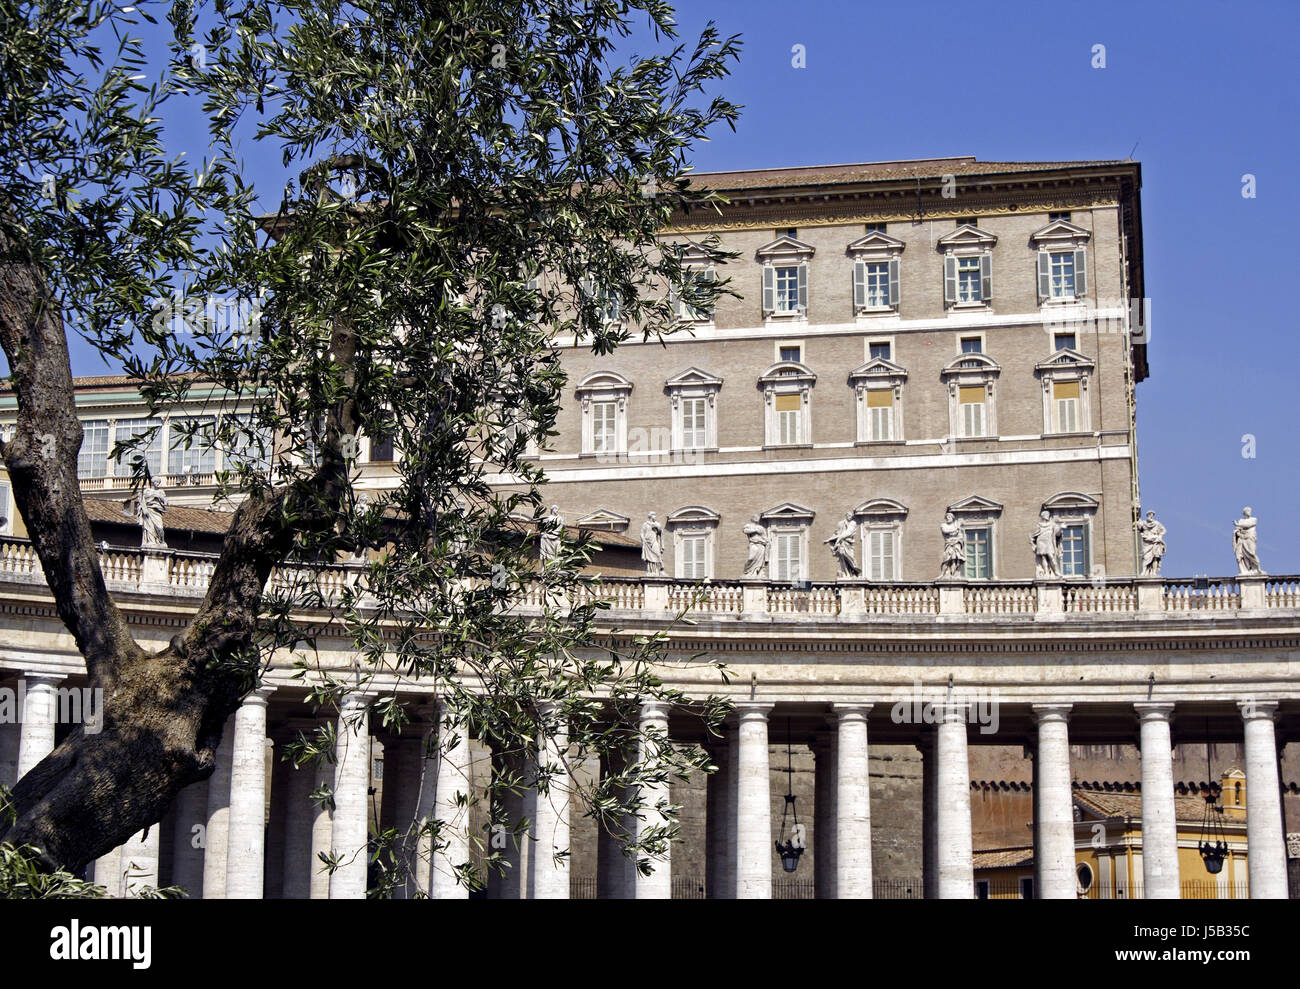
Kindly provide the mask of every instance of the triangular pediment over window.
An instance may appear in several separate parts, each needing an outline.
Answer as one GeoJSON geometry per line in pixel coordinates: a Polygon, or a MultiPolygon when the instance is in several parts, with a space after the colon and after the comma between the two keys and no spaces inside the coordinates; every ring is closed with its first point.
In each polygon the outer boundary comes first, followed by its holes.
{"type": "Polygon", "coordinates": [[[900,379],[906,379],[907,371],[900,366],[888,360],[878,357],[870,360],[856,368],[849,373],[850,382],[863,378],[900,379]]]}
{"type": "Polygon", "coordinates": [[[941,251],[949,251],[962,248],[969,248],[985,250],[990,249],[996,244],[997,240],[996,236],[980,228],[968,225],[964,225],[937,240],[936,247],[941,251]]]}
{"type": "Polygon", "coordinates": [[[783,236],[759,248],[756,252],[757,259],[761,262],[794,261],[806,261],[814,255],[815,249],[810,245],[788,236],[783,236]]]}
{"type": "Polygon", "coordinates": [[[901,254],[905,247],[905,243],[899,239],[879,231],[872,231],[850,243],[845,250],[851,255],[873,254],[888,255],[894,255],[901,254]]]}
{"type": "Polygon", "coordinates": [[[701,246],[692,242],[681,243],[664,244],[664,250],[676,255],[680,263],[684,265],[696,265],[713,263],[708,252],[701,246]]]}
{"type": "Polygon", "coordinates": [[[815,515],[815,511],[792,502],[786,502],[762,513],[759,519],[765,524],[786,522],[797,523],[811,523],[815,515]]]}
{"type": "Polygon", "coordinates": [[[602,507],[578,519],[576,525],[580,528],[605,530],[610,531],[625,531],[630,523],[630,518],[602,507]]]}
{"type": "Polygon", "coordinates": [[[1077,350],[1069,349],[1063,349],[1053,354],[1045,360],[1035,365],[1035,371],[1067,370],[1092,371],[1095,367],[1095,362],[1077,350]]]}
{"type": "Polygon", "coordinates": [[[1090,231],[1066,220],[1056,220],[1033,232],[1030,236],[1030,241],[1034,246],[1044,248],[1052,246],[1083,246],[1090,238],[1090,231]]]}
{"type": "Polygon", "coordinates": [[[972,514],[1000,514],[1004,508],[1001,504],[978,495],[972,495],[948,507],[947,511],[957,514],[967,513],[972,514]]]}
{"type": "Polygon", "coordinates": [[[696,367],[691,367],[669,378],[665,383],[665,387],[669,389],[681,387],[702,386],[720,387],[723,383],[722,379],[696,367]]]}

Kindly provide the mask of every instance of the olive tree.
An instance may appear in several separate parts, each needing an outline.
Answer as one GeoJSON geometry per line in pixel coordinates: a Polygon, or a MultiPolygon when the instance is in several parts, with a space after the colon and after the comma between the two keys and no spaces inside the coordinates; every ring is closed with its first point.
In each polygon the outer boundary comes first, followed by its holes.
{"type": "MultiPolygon", "coordinates": [[[[502,753],[526,756],[530,773],[497,772],[487,798],[524,786],[566,786],[565,753],[600,755],[612,770],[579,794],[586,811],[615,832],[628,814],[646,816],[638,787],[710,767],[702,749],[642,735],[635,712],[645,699],[692,705],[710,731],[723,712],[715,698],[689,700],[663,681],[662,635],[618,635],[582,586],[594,549],[580,538],[543,563],[536,548],[547,479],[528,449],[547,445],[566,386],[558,341],[608,354],[628,338],[655,339],[675,329],[678,303],[705,309],[728,284],[691,278],[679,247],[662,236],[674,215],[711,208],[715,197],[690,183],[690,151],[718,124],[734,125],[738,108],[710,91],[739,51],[710,24],[692,45],[679,43],[670,5],[654,0],[366,0],[173,2],[156,24],[146,5],[1,0],[0,158],[24,165],[0,175],[0,338],[19,412],[0,453],[58,611],[106,699],[102,731],[75,730],[14,788],[5,842],[33,848],[41,868],[79,868],[158,820],[181,789],[211,774],[224,723],[274,658],[292,656],[318,705],[370,685],[375,718],[396,732],[411,718],[392,684],[417,683],[440,698],[445,727],[468,727],[502,753]],[[138,644],[104,583],[77,481],[78,425],[69,355],[70,332],[134,378],[153,414],[184,400],[197,381],[218,386],[234,409],[203,439],[233,453],[218,496],[237,505],[208,589],[187,626],[159,651],[138,644]],[[255,318],[238,325],[158,317],[160,301],[214,296],[251,301],[255,318]],[[394,443],[396,483],[358,495],[358,437],[394,443]],[[165,146],[166,121],[201,111],[211,140],[203,161],[188,163],[165,146]],[[357,660],[346,676],[315,662],[312,643],[322,634],[347,637],[357,660]],[[327,595],[317,577],[346,558],[365,559],[363,579],[327,595]],[[243,154],[279,161],[274,189],[250,177],[243,154]],[[144,36],[166,37],[163,66],[144,36]],[[269,587],[273,573],[292,567],[293,583],[269,587]],[[619,321],[604,318],[609,300],[618,300],[619,321]],[[520,609],[526,589],[543,609],[520,609]],[[546,744],[567,729],[568,747],[546,744]]],[[[421,833],[382,834],[371,852],[385,867],[379,893],[402,881],[412,840],[439,848],[445,822],[428,821],[421,833]]],[[[675,832],[674,808],[661,806],[666,821],[624,838],[643,870],[675,832]]],[[[330,730],[297,742],[294,759],[329,758],[330,730]]],[[[482,886],[482,869],[454,861],[460,881],[482,886]]],[[[729,256],[707,239],[694,247],[719,263],[729,256]]]]}

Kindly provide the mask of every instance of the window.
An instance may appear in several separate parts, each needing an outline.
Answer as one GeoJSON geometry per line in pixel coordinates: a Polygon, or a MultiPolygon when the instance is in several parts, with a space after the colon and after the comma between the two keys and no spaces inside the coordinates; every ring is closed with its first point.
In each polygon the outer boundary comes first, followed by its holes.
{"type": "Polygon", "coordinates": [[[1085,297],[1087,292],[1086,265],[1086,245],[1091,235],[1087,230],[1070,222],[1068,216],[1053,213],[1047,225],[1031,234],[1030,241],[1037,249],[1038,294],[1040,303],[1051,302],[1071,302],[1085,297]]]}
{"type": "Polygon", "coordinates": [[[800,290],[801,280],[800,275],[807,270],[801,266],[788,266],[774,269],[775,274],[776,300],[774,311],[780,313],[793,313],[803,308],[800,303],[801,294],[800,290]]]}
{"type": "MultiPolygon", "coordinates": [[[[370,445],[370,463],[385,463],[394,461],[394,439],[390,436],[380,439],[372,439],[370,445]]],[[[513,424],[510,428],[517,433],[518,427],[513,424]]]]}
{"type": "Polygon", "coordinates": [[[1028,900],[1034,899],[1034,881],[1032,877],[1021,877],[1019,881],[1020,898],[1028,900]]]}
{"type": "Polygon", "coordinates": [[[982,337],[963,337],[960,341],[961,353],[983,353],[983,341],[982,337]]]}
{"type": "Polygon", "coordinates": [[[778,443],[782,445],[794,445],[802,442],[801,418],[801,396],[795,395],[775,395],[775,409],[778,425],[778,443]]]}
{"type": "Polygon", "coordinates": [[[871,342],[868,345],[868,358],[872,360],[876,359],[891,360],[891,343],[887,341],[871,342]]]}
{"type": "Polygon", "coordinates": [[[113,473],[118,477],[129,477],[133,475],[135,462],[143,461],[151,477],[158,477],[162,472],[162,458],[163,440],[161,422],[157,419],[130,419],[117,421],[114,425],[113,437],[114,447],[153,432],[149,438],[134,445],[128,450],[118,451],[113,473]]]}
{"type": "Polygon", "coordinates": [[[900,282],[901,255],[906,246],[903,242],[879,230],[870,230],[867,234],[848,245],[847,252],[853,259],[853,298],[855,315],[876,316],[896,311],[901,301],[900,282]]]}
{"type": "MultiPolygon", "coordinates": [[[[676,310],[679,319],[692,322],[710,322],[714,317],[714,308],[710,299],[710,304],[693,305],[682,299],[676,298],[676,310]]],[[[688,270],[686,277],[696,286],[701,286],[714,281],[716,277],[715,271],[710,268],[693,268],[688,270]]]]}
{"type": "Polygon", "coordinates": [[[6,483],[0,483],[0,532],[9,533],[13,532],[10,504],[10,486],[6,483]]]}
{"type": "Polygon", "coordinates": [[[868,576],[873,581],[891,581],[897,579],[895,566],[896,550],[896,532],[892,529],[869,529],[867,535],[868,565],[868,576]]]}
{"type": "Polygon", "coordinates": [[[587,376],[577,387],[576,394],[580,404],[582,425],[581,454],[604,456],[624,454],[627,449],[627,402],[633,386],[627,379],[613,371],[598,371],[587,376]]]}
{"type": "Polygon", "coordinates": [[[961,386],[959,390],[959,399],[962,429],[961,433],[962,437],[982,437],[986,435],[985,399],[986,395],[984,386],[961,386]]]}
{"type": "Polygon", "coordinates": [[[778,360],[783,361],[801,363],[801,348],[798,344],[789,346],[782,345],[779,348],[779,353],[778,360]]]}
{"type": "Polygon", "coordinates": [[[1077,349],[1077,335],[1071,331],[1066,333],[1055,333],[1053,336],[1053,343],[1054,351],[1058,351],[1066,349],[1072,350],[1077,349]]]}
{"type": "Polygon", "coordinates": [[[677,576],[687,579],[703,579],[708,576],[706,560],[707,552],[707,536],[703,534],[690,534],[681,536],[678,545],[679,563],[677,576]]]}
{"type": "Polygon", "coordinates": [[[978,900],[986,900],[990,899],[990,880],[975,880],[975,898],[978,900]]]}
{"type": "Polygon", "coordinates": [[[865,230],[869,233],[873,232],[882,233],[886,233],[888,225],[886,222],[870,222],[865,224],[865,230]]]}
{"type": "Polygon", "coordinates": [[[252,470],[270,471],[273,446],[270,428],[254,426],[254,418],[250,415],[234,416],[233,439],[226,460],[226,466],[233,469],[237,464],[247,464],[252,470]]]}
{"type": "Polygon", "coordinates": [[[957,259],[957,302],[972,303],[981,301],[982,295],[980,280],[981,274],[981,257],[963,257],[957,259]]]}
{"type": "Polygon", "coordinates": [[[78,478],[97,478],[106,476],[109,447],[109,426],[107,420],[91,420],[82,422],[83,440],[78,455],[78,478]]]}
{"type": "Polygon", "coordinates": [[[618,321],[620,311],[619,302],[617,298],[608,287],[597,284],[595,280],[590,278],[582,278],[580,285],[583,295],[595,304],[602,323],[613,323],[618,321]]]}
{"type": "Polygon", "coordinates": [[[793,240],[798,240],[798,232],[797,228],[785,228],[776,231],[776,235],[778,239],[783,237],[793,240]]]}
{"type": "Polygon", "coordinates": [[[168,456],[167,473],[181,478],[197,480],[200,475],[211,474],[216,470],[216,455],[212,434],[213,419],[189,419],[185,420],[172,420],[169,427],[170,445],[168,456]]]}
{"type": "Polygon", "coordinates": [[[793,581],[802,579],[802,533],[785,531],[773,534],[772,579],[779,581],[793,581]]]}
{"type": "Polygon", "coordinates": [[[965,527],[966,577],[970,579],[990,579],[993,573],[992,564],[991,528],[986,526],[965,527]]]}
{"type": "Polygon", "coordinates": [[[592,403],[592,452],[599,454],[617,452],[616,435],[617,437],[616,422],[617,403],[613,401],[600,401],[592,403]]]}
{"type": "Polygon", "coordinates": [[[706,411],[707,407],[707,399],[700,397],[682,399],[682,449],[701,449],[707,447],[706,411]]]}
{"type": "Polygon", "coordinates": [[[886,262],[873,262],[865,264],[866,288],[866,306],[871,307],[884,307],[890,305],[890,264],[886,262]]]}
{"type": "Polygon", "coordinates": [[[1058,381],[1053,383],[1053,394],[1056,416],[1056,432],[1070,433],[1079,431],[1080,382],[1076,381],[1058,381]]]}
{"type": "Polygon", "coordinates": [[[672,449],[680,451],[717,449],[716,418],[717,395],[723,380],[693,366],[669,379],[665,382],[665,390],[670,397],[672,420],[672,449]]]}
{"type": "Polygon", "coordinates": [[[1074,299],[1076,294],[1075,287],[1075,251],[1054,251],[1052,252],[1040,252],[1040,266],[1045,260],[1048,274],[1047,291],[1042,297],[1053,299],[1074,299]]]}
{"type": "Polygon", "coordinates": [[[980,217],[969,217],[965,218],[957,218],[954,225],[959,228],[966,226],[978,228],[980,220],[980,217]]]}
{"type": "Polygon", "coordinates": [[[889,441],[893,439],[893,389],[873,389],[867,391],[868,436],[871,441],[889,441]]]}
{"type": "Polygon", "coordinates": [[[1048,217],[1049,223],[1058,221],[1071,222],[1071,212],[1067,210],[1065,211],[1055,211],[1049,212],[1048,217]]]}
{"type": "Polygon", "coordinates": [[[1063,526],[1060,556],[1061,572],[1063,576],[1088,576],[1090,572],[1088,529],[1087,525],[1081,523],[1063,526]]]}

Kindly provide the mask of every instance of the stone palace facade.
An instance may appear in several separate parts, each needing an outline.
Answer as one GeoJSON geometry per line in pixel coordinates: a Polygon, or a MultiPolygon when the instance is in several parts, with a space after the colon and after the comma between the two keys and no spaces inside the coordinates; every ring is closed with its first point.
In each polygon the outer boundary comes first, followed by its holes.
{"type": "MultiPolygon", "coordinates": [[[[1131,162],[988,163],[951,159],[698,175],[728,198],[721,213],[664,231],[691,256],[691,241],[712,233],[740,258],[698,277],[727,278],[737,292],[708,313],[680,309],[684,330],[663,343],[629,343],[607,358],[559,339],[571,388],[553,446],[537,451],[560,515],[600,543],[589,592],[610,601],[609,636],[669,631],[664,679],[693,694],[727,693],[736,706],[724,739],[704,739],[720,772],[668,790],[682,808],[683,840],[644,877],[559,794],[517,798],[536,840],[510,849],[511,871],[489,882],[490,898],[794,896],[775,849],[787,789],[801,797],[806,891],[821,897],[974,897],[982,765],[1017,763],[1032,785],[1032,815],[1022,824],[1034,871],[1026,896],[1075,898],[1084,856],[1093,894],[1169,899],[1207,880],[1177,796],[1180,746],[1228,754],[1243,781],[1244,827],[1230,829],[1235,873],[1255,898],[1288,896],[1287,806],[1295,798],[1283,747],[1300,729],[1300,578],[1268,576],[1253,565],[1251,522],[1234,577],[1188,580],[1161,575],[1162,529],[1144,525],[1137,473],[1136,390],[1148,371],[1138,164],[1131,162]],[[1094,829],[1095,803],[1075,792],[1076,772],[1099,747],[1138,746],[1141,829],[1094,829]],[[726,662],[735,675],[727,687],[689,658],[703,653],[726,662]]],[[[487,812],[457,804],[492,772],[492,752],[472,738],[447,758],[426,762],[419,736],[341,731],[337,766],[294,771],[277,751],[313,719],[292,669],[276,667],[230,721],[213,778],[185,791],[164,821],[95,865],[94,876],[118,893],[162,880],[206,897],[362,897],[367,831],[432,815],[458,824],[450,858],[468,859],[487,812]],[[332,813],[314,806],[309,794],[325,781],[337,789],[332,813]],[[331,878],[319,867],[319,854],[352,856],[331,878]]],[[[221,455],[172,444],[166,422],[149,464],[168,496],[167,549],[140,549],[140,530],[124,507],[130,474],[109,457],[118,434],[142,428],[139,401],[122,378],[80,379],[83,481],[107,579],[143,644],[164,645],[200,598],[227,517],[210,503],[221,455]]],[[[13,782],[54,746],[85,674],[1,484],[0,689],[25,699],[21,723],[0,723],[0,782],[13,782]]],[[[365,486],[393,484],[393,450],[361,445],[365,486]]],[[[686,740],[699,728],[685,713],[648,703],[641,717],[686,740]]],[[[466,897],[436,862],[409,893],[466,897]]],[[[239,413],[199,387],[183,418],[239,413]]],[[[353,665],[346,642],[322,638],[322,663],[342,671],[353,665]]],[[[406,683],[403,695],[433,724],[432,695],[406,683]]],[[[321,575],[327,591],[361,576],[344,563],[321,575]]],[[[367,697],[355,696],[339,717],[363,716],[367,697]]],[[[0,426],[14,402],[0,395],[0,426]]]]}

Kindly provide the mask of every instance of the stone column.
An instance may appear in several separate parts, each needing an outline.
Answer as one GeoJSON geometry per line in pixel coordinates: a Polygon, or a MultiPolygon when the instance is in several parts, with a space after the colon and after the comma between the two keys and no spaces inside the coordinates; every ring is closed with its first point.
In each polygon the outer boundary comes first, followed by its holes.
{"type": "Polygon", "coordinates": [[[263,685],[246,695],[234,717],[234,734],[232,750],[227,845],[226,897],[233,899],[259,899],[263,897],[266,823],[266,736],[268,700],[275,688],[263,685]]]}
{"type": "Polygon", "coordinates": [[[836,899],[836,864],[837,816],[835,806],[837,756],[834,743],[834,733],[818,731],[813,745],[814,765],[814,818],[813,841],[814,863],[814,894],[817,899],[836,899]]]}
{"type": "MultiPolygon", "coordinates": [[[[530,884],[529,897],[540,899],[567,899],[569,895],[570,864],[567,855],[556,859],[556,852],[568,852],[570,845],[570,800],[571,780],[565,767],[568,756],[568,730],[565,722],[553,726],[553,735],[539,739],[538,764],[554,768],[544,789],[534,788],[532,817],[536,842],[530,852],[529,862],[530,884]]],[[[543,719],[551,726],[551,711],[543,710],[543,719]]]]}
{"type": "Polygon", "coordinates": [[[172,840],[172,885],[183,887],[191,898],[200,898],[203,890],[204,860],[204,833],[207,820],[208,792],[208,781],[204,780],[186,787],[178,794],[172,840]]]}
{"type": "Polygon", "coordinates": [[[1037,725],[1037,748],[1035,756],[1035,780],[1036,806],[1034,856],[1036,876],[1035,897],[1042,899],[1076,899],[1076,885],[1074,845],[1074,826],[1068,721],[1071,705],[1032,705],[1037,725]]]}
{"type": "Polygon", "coordinates": [[[204,831],[204,861],[202,899],[224,899],[226,894],[226,880],[230,787],[235,725],[235,718],[229,718],[224,726],[222,738],[215,753],[215,768],[208,780],[207,805],[207,819],[204,831]]]}
{"type": "Polygon", "coordinates": [[[945,899],[970,899],[974,897],[970,783],[967,742],[967,704],[947,702],[941,706],[941,720],[937,727],[936,749],[937,763],[936,797],[937,811],[937,833],[938,897],[945,899]]]}
{"type": "Polygon", "coordinates": [[[728,824],[726,818],[726,767],[728,756],[725,740],[720,739],[706,744],[710,760],[717,769],[706,778],[706,846],[705,851],[706,899],[722,899],[722,874],[727,853],[728,824]]]}
{"type": "MultiPolygon", "coordinates": [[[[644,702],[641,707],[640,726],[639,757],[642,762],[655,758],[658,750],[659,739],[667,740],[668,729],[668,705],[658,702],[644,702]]],[[[671,853],[669,848],[662,856],[650,856],[652,871],[648,877],[637,872],[634,877],[636,899],[672,899],[671,853]]],[[[671,803],[670,783],[666,780],[661,783],[643,785],[641,789],[642,815],[637,821],[638,835],[643,837],[650,828],[665,825],[666,817],[656,808],[661,804],[671,803]]]]}
{"type": "Polygon", "coordinates": [[[158,887],[160,824],[156,823],[131,838],[121,847],[122,895],[126,897],[138,896],[143,889],[158,887]]]}
{"type": "Polygon", "coordinates": [[[736,868],[737,872],[737,899],[770,899],[772,892],[772,861],[774,850],[771,823],[771,803],[768,737],[768,716],[774,705],[740,701],[737,705],[739,721],[738,742],[738,822],[736,868]]]}
{"type": "Polygon", "coordinates": [[[334,812],[332,832],[332,853],[338,865],[329,878],[329,899],[365,899],[368,882],[368,794],[370,778],[369,694],[355,693],[346,696],[342,701],[336,737],[336,760],[334,782],[334,812]]]}
{"type": "Polygon", "coordinates": [[[455,868],[465,865],[470,859],[468,798],[472,795],[470,772],[470,741],[465,725],[457,724],[448,726],[442,722],[447,715],[440,704],[437,715],[438,744],[435,760],[425,768],[434,772],[432,814],[440,824],[439,837],[442,848],[432,856],[429,896],[434,899],[467,899],[469,891],[465,884],[457,882],[455,868]],[[462,805],[461,796],[467,801],[462,805]]]}
{"type": "Polygon", "coordinates": [[[58,685],[66,678],[60,675],[25,674],[19,682],[19,687],[24,693],[20,722],[16,779],[20,780],[54,749],[57,718],[57,697],[58,685]]]}
{"type": "Polygon", "coordinates": [[[835,812],[836,816],[835,897],[841,899],[863,899],[872,897],[872,858],[867,717],[871,709],[870,704],[833,704],[837,720],[837,756],[835,812]]]}
{"type": "Polygon", "coordinates": [[[1274,718],[1278,706],[1276,702],[1245,701],[1238,704],[1244,721],[1248,856],[1247,863],[1250,898],[1255,899],[1288,899],[1287,861],[1280,792],[1274,718]]]}
{"type": "MultiPolygon", "coordinates": [[[[310,847],[307,877],[309,899],[329,899],[331,877],[321,858],[322,854],[329,854],[333,847],[333,833],[334,811],[327,805],[321,805],[309,799],[310,847]]],[[[336,765],[323,757],[313,767],[307,766],[300,771],[313,773],[312,789],[317,793],[324,789],[332,790],[335,784],[336,765]]]]}
{"type": "Polygon", "coordinates": [[[937,731],[922,727],[922,737],[917,746],[922,756],[922,878],[923,896],[926,900],[939,898],[938,865],[938,810],[937,731]]]}
{"type": "Polygon", "coordinates": [[[1147,703],[1134,704],[1140,720],[1143,896],[1147,899],[1179,899],[1181,894],[1178,857],[1172,758],[1171,723],[1174,707],[1172,703],[1147,703]]]}
{"type": "Polygon", "coordinates": [[[96,884],[105,888],[107,898],[119,898],[122,894],[122,855],[123,849],[120,845],[92,862],[90,879],[96,884]]]}

